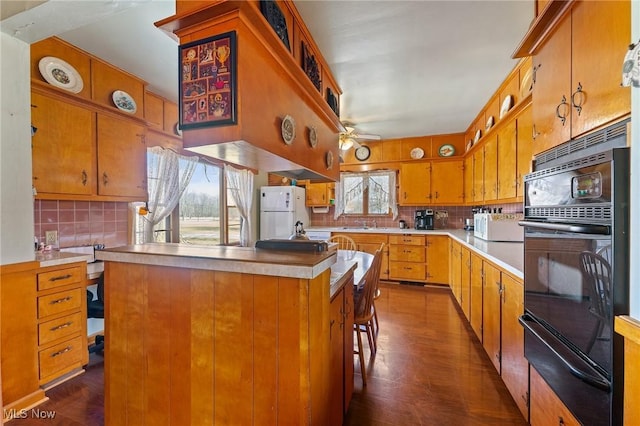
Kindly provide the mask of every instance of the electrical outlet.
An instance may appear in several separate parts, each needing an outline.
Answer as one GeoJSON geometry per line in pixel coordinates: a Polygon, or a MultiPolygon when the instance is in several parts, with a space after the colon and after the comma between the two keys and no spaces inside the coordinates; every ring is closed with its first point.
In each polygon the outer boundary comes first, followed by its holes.
{"type": "Polygon", "coordinates": [[[48,245],[56,245],[58,240],[58,234],[56,230],[52,230],[54,231],[46,231],[45,236],[47,246],[48,245]]]}

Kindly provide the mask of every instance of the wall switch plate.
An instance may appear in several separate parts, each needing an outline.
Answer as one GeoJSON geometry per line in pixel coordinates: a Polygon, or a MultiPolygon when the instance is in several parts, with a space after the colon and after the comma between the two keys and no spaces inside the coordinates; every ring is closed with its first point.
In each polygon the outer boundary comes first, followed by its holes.
{"type": "Polygon", "coordinates": [[[54,230],[52,231],[46,231],[45,236],[47,246],[48,245],[56,245],[58,240],[58,232],[54,230]]]}

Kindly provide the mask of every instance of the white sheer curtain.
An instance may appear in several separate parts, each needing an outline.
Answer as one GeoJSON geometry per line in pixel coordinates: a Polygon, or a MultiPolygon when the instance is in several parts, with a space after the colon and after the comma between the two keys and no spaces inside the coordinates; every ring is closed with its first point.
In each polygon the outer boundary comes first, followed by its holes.
{"type": "MultiPolygon", "coordinates": [[[[392,170],[388,171],[354,172],[345,172],[340,174],[340,181],[335,184],[335,199],[334,218],[337,219],[344,213],[346,203],[356,197],[360,197],[368,182],[370,176],[387,176],[389,184],[388,188],[377,188],[372,190],[378,190],[385,192],[378,198],[386,198],[388,201],[388,207],[391,211],[393,219],[397,218],[398,212],[396,188],[396,172],[392,170]],[[345,184],[345,177],[360,177],[364,178],[361,183],[354,179],[352,187],[345,184]]],[[[372,191],[371,185],[369,190],[372,191]]]]}
{"type": "Polygon", "coordinates": [[[236,169],[226,164],[224,168],[227,182],[228,191],[234,200],[241,218],[240,231],[240,245],[244,247],[248,247],[252,245],[251,236],[251,222],[250,218],[253,196],[253,180],[254,174],[250,171],[245,169],[241,170],[236,169]]]}
{"type": "Polygon", "coordinates": [[[148,208],[149,212],[144,218],[144,242],[154,242],[153,231],[154,227],[169,215],[178,203],[182,194],[188,185],[198,162],[198,156],[187,157],[161,147],[153,147],[148,149],[147,161],[148,197],[148,208]]]}

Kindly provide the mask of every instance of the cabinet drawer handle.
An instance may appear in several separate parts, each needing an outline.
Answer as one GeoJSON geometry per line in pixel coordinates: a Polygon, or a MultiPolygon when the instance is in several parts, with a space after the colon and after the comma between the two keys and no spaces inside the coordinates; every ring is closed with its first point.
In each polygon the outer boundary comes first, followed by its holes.
{"type": "Polygon", "coordinates": [[[582,86],[580,82],[579,81],[576,91],[572,94],[571,99],[572,105],[577,111],[579,117],[581,112],[583,103],[585,98],[585,92],[582,91],[582,86]],[[579,99],[579,103],[576,102],[576,97],[577,95],[579,99]]]}
{"type": "Polygon", "coordinates": [[[103,175],[103,185],[106,186],[108,184],[109,180],[108,176],[106,172],[104,172],[103,175]]]}
{"type": "Polygon", "coordinates": [[[410,267],[403,267],[403,269],[407,270],[411,270],[414,268],[410,267]]]}
{"type": "Polygon", "coordinates": [[[563,417],[559,416],[558,417],[558,425],[560,426],[564,426],[565,424],[563,417]]]}
{"type": "Polygon", "coordinates": [[[72,325],[74,323],[71,321],[64,323],[54,327],[50,328],[50,331],[54,331],[66,328],[72,325]]]}
{"type": "Polygon", "coordinates": [[[532,139],[535,141],[540,134],[536,129],[536,127],[535,122],[532,126],[532,139]]]}
{"type": "Polygon", "coordinates": [[[49,304],[53,305],[66,302],[71,300],[72,298],[72,296],[68,296],[63,298],[50,301],[49,304]]]}
{"type": "Polygon", "coordinates": [[[64,280],[72,277],[72,274],[68,274],[60,276],[50,278],[49,280],[50,282],[54,282],[60,280],[64,280]]]}
{"type": "Polygon", "coordinates": [[[72,346],[68,346],[63,349],[57,352],[51,354],[52,359],[53,358],[68,352],[72,350],[73,348],[72,346]]]}
{"type": "Polygon", "coordinates": [[[567,97],[563,95],[561,102],[556,108],[556,115],[561,121],[563,126],[565,125],[568,113],[568,106],[566,98],[567,97]],[[562,116],[559,109],[563,108],[563,110],[564,114],[562,116]]]}
{"type": "Polygon", "coordinates": [[[82,175],[82,177],[81,181],[83,186],[86,186],[88,180],[88,176],[86,170],[82,170],[81,177],[82,175]]]}

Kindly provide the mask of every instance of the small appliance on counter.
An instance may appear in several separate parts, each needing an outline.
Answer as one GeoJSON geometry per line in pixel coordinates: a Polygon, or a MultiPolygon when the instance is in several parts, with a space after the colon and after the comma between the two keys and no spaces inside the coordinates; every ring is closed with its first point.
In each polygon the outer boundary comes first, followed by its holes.
{"type": "Polygon", "coordinates": [[[465,220],[465,224],[463,228],[464,230],[469,231],[474,231],[474,219],[472,218],[466,218],[465,220]]]}
{"type": "Polygon", "coordinates": [[[487,241],[510,242],[522,242],[524,238],[524,231],[523,227],[519,225],[519,221],[523,219],[523,213],[514,214],[492,213],[476,213],[474,216],[474,223],[473,228],[474,232],[474,236],[487,241]]]}
{"type": "Polygon", "coordinates": [[[431,209],[424,209],[422,210],[416,210],[415,215],[415,230],[434,230],[434,211],[431,209]]]}

